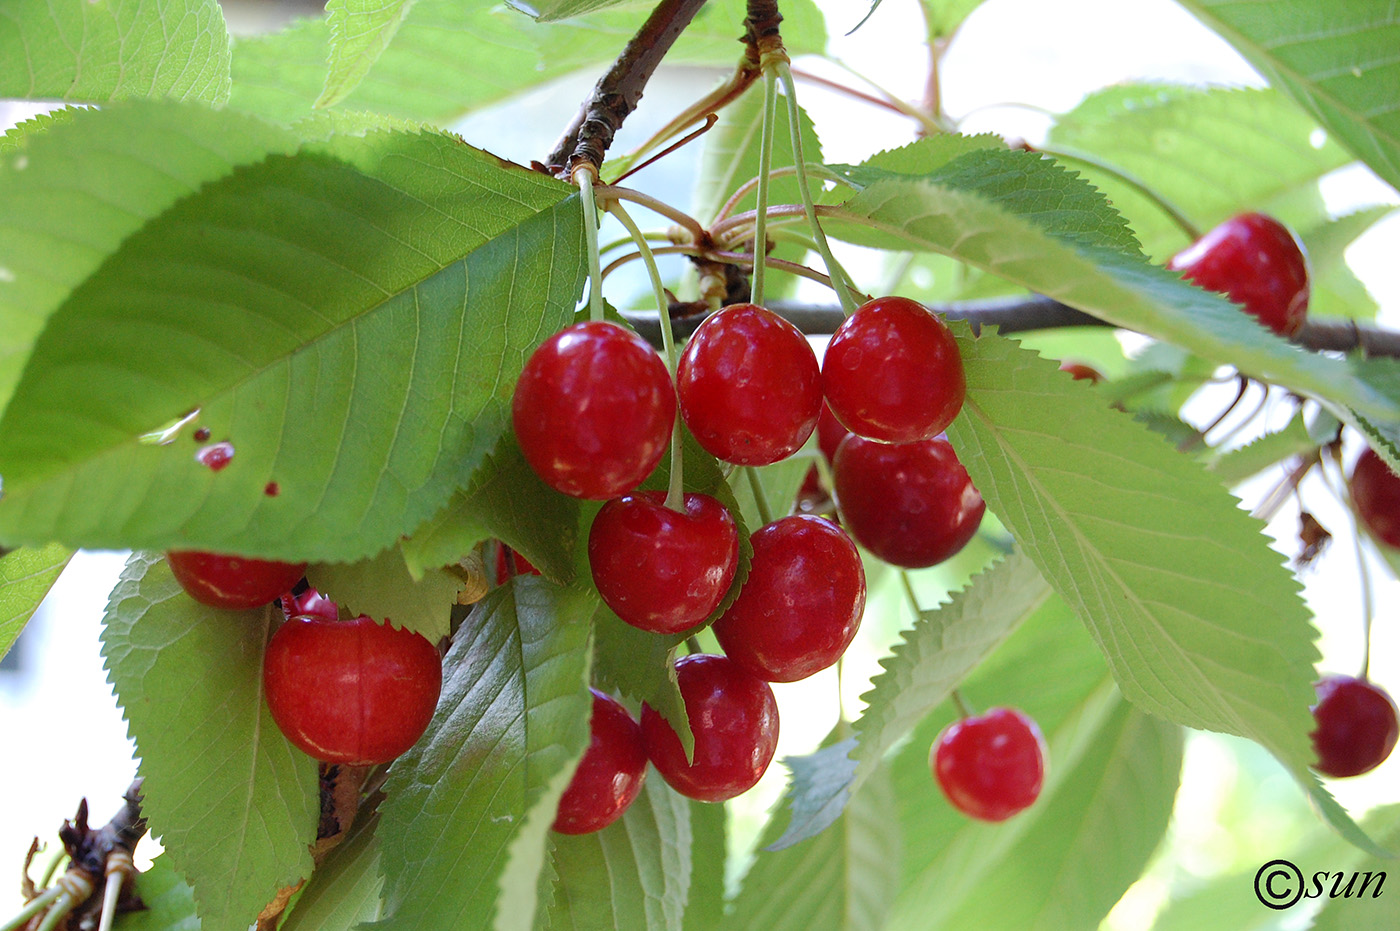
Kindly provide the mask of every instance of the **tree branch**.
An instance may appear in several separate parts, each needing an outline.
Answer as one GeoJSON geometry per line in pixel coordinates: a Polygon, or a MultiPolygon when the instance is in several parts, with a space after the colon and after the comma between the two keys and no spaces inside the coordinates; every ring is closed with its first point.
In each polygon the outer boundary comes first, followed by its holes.
{"type": "MultiPolygon", "coordinates": [[[[996,326],[1002,335],[1073,326],[1113,326],[1104,321],[1048,297],[994,299],[928,306],[948,318],[967,321],[977,334],[983,325],[996,326]]],[[[1305,349],[1316,351],[1358,351],[1367,356],[1400,358],[1400,333],[1349,321],[1309,320],[1291,341],[1305,349]]],[[[823,306],[775,300],[768,308],[788,320],[807,335],[830,335],[845,318],[839,306],[823,306]]],[[[655,313],[624,312],[623,316],[646,338],[655,345],[660,345],[660,330],[655,313]]],[[[689,335],[705,317],[701,314],[674,317],[677,335],[689,335]]],[[[690,304],[673,305],[672,313],[693,308],[690,304]]]]}
{"type": "Polygon", "coordinates": [[[544,163],[552,174],[568,176],[578,164],[600,165],[616,133],[640,101],[644,87],[681,32],[687,27],[705,0],[661,0],[608,72],[599,80],[592,93],[544,163]]]}

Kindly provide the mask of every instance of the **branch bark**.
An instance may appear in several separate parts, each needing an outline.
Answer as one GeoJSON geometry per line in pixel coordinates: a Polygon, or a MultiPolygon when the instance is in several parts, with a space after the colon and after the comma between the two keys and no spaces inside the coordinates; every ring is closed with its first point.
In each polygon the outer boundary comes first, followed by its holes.
{"type": "Polygon", "coordinates": [[[552,174],[568,177],[579,164],[600,165],[619,128],[639,103],[645,85],[681,33],[689,24],[706,0],[661,0],[638,32],[629,42],[610,70],[599,80],[592,93],[544,163],[552,174]]]}
{"type": "MultiPolygon", "coordinates": [[[[1107,327],[1111,324],[1049,298],[1031,297],[962,302],[945,305],[929,305],[931,309],[951,319],[968,321],[976,334],[982,326],[997,326],[1001,335],[1073,326],[1107,327]]],[[[1292,342],[1311,351],[1359,351],[1366,356],[1400,358],[1400,333],[1349,321],[1309,320],[1292,342]]],[[[840,307],[776,301],[767,306],[809,335],[830,335],[845,318],[840,307]]],[[[623,314],[640,334],[656,345],[660,346],[660,328],[655,313],[629,313],[623,314]]],[[[677,335],[689,335],[703,319],[703,315],[677,316],[673,321],[677,335]]],[[[689,309],[692,305],[679,305],[675,307],[689,309]]]]}

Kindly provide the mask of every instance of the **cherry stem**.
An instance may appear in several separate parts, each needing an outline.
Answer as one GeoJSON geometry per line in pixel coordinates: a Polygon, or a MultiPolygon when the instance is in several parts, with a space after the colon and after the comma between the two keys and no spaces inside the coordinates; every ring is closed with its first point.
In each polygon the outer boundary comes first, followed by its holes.
{"type": "Polygon", "coordinates": [[[904,592],[913,612],[916,623],[922,616],[922,611],[917,594],[913,587],[912,580],[908,571],[900,570],[899,575],[904,592]]]}
{"type": "Polygon", "coordinates": [[[752,466],[744,467],[748,480],[762,524],[766,526],[774,522],[771,509],[757,472],[756,468],[752,466]]]}
{"type": "Polygon", "coordinates": [[[765,66],[763,70],[764,105],[757,179],[756,206],[753,249],[755,260],[752,268],[751,289],[751,300],[759,306],[763,306],[766,262],[759,259],[767,257],[767,210],[769,202],[770,172],[772,160],[773,138],[776,127],[777,101],[776,75],[773,68],[765,66]]]}
{"type": "Polygon", "coordinates": [[[873,95],[833,80],[805,71],[794,69],[794,75],[807,82],[813,83],[911,119],[918,123],[921,131],[925,134],[943,133],[947,131],[936,116],[922,110],[900,99],[870,79],[842,65],[849,73],[878,90],[880,96],[873,95]]]}
{"type": "Polygon", "coordinates": [[[1361,680],[1368,680],[1371,651],[1371,635],[1374,606],[1372,581],[1364,550],[1360,532],[1355,532],[1353,536],[1357,562],[1361,593],[1361,606],[1363,618],[1363,657],[1361,667],[1361,680]]]}
{"type": "Polygon", "coordinates": [[[691,235],[694,242],[703,242],[708,238],[705,229],[694,217],[663,201],[634,189],[616,186],[602,185],[597,190],[598,197],[605,200],[617,200],[633,202],[669,219],[686,229],[691,235]]]}
{"type": "Polygon", "coordinates": [[[46,890],[25,904],[19,913],[0,926],[0,931],[14,931],[28,924],[31,918],[47,908],[52,902],[64,894],[64,888],[55,886],[46,890]]]}
{"type": "Polygon", "coordinates": [[[46,868],[44,873],[39,883],[39,887],[43,888],[48,886],[57,872],[58,868],[67,855],[66,850],[60,849],[52,859],[46,868]]]}
{"type": "Polygon", "coordinates": [[[37,931],[53,931],[73,910],[79,903],[68,891],[60,888],[60,894],[56,899],[52,907],[38,926],[37,931]]]}
{"type": "Polygon", "coordinates": [[[1234,398],[1224,410],[1206,426],[1195,431],[1188,437],[1178,444],[1178,452],[1187,452],[1202,443],[1210,432],[1222,423],[1237,406],[1243,398],[1249,387],[1250,381],[1245,375],[1237,375],[1238,391],[1234,398]]]}
{"type": "Polygon", "coordinates": [[[950,690],[950,697],[957,709],[961,718],[966,719],[974,716],[974,712],[958,689],[950,690]]]}
{"type": "Polygon", "coordinates": [[[97,931],[111,931],[125,878],[125,873],[119,870],[111,870],[107,874],[103,892],[102,907],[97,931]]]}
{"type": "Polygon", "coordinates": [[[787,103],[794,164],[798,169],[796,176],[804,210],[829,276],[836,285],[836,291],[844,312],[848,317],[855,312],[857,306],[851,296],[852,284],[832,254],[824,233],[818,220],[816,208],[812,197],[802,148],[800,114],[796,96],[796,88],[790,67],[784,59],[776,63],[777,74],[783,85],[787,103]]]}
{"type": "Polygon", "coordinates": [[[603,279],[598,241],[598,215],[594,187],[597,177],[593,167],[581,164],[574,172],[573,179],[580,191],[584,217],[584,223],[589,279],[589,315],[592,322],[601,322],[604,318],[604,306],[602,294],[602,283],[603,279]]]}
{"type": "MultiPolygon", "coordinates": [[[[748,194],[753,192],[760,182],[760,176],[755,176],[739,186],[721,206],[714,219],[717,222],[726,218],[748,194]]],[[[770,169],[766,176],[770,179],[796,174],[796,166],[783,166],[775,169],[770,169]]]]}
{"type": "MultiPolygon", "coordinates": [[[[1270,521],[1313,466],[1320,463],[1320,458],[1315,451],[1312,455],[1304,458],[1263,498],[1258,506],[1251,512],[1251,516],[1266,522],[1270,521]]],[[[1323,468],[1322,473],[1326,479],[1326,472],[1323,468]]]]}
{"type": "Polygon", "coordinates": [[[1126,184],[1148,199],[1172,220],[1191,241],[1201,238],[1201,231],[1184,213],[1165,197],[1146,183],[1129,172],[1082,151],[1060,147],[1050,147],[1041,145],[1033,147],[1035,151],[1060,159],[1067,159],[1080,162],[1113,177],[1126,184]]]}
{"type": "MultiPolygon", "coordinates": [[[[622,206],[621,202],[615,200],[608,205],[608,209],[622,224],[632,237],[644,262],[657,304],[662,341],[662,354],[674,385],[676,373],[676,351],[667,295],[652,250],[641,230],[622,206]]],[[[673,421],[670,455],[670,476],[664,506],[684,513],[682,428],[680,416],[676,416],[673,421]]]]}

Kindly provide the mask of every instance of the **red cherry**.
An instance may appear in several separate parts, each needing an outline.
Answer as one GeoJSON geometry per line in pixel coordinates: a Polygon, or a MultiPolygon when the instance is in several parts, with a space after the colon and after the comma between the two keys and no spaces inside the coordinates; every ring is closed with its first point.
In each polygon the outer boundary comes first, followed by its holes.
{"type": "Polygon", "coordinates": [[[669,634],[687,630],[704,620],[718,605],[730,588],[737,568],[739,551],[737,527],[730,513],[712,496],[694,493],[684,494],[684,513],[665,506],[663,491],[644,491],[609,500],[595,517],[590,531],[588,549],[592,577],[604,602],[624,621],[643,630],[669,634]]]}
{"type": "Polygon", "coordinates": [[[1400,733],[1395,702],[1386,691],[1367,680],[1341,675],[1326,676],[1316,684],[1317,703],[1312,710],[1317,725],[1311,736],[1318,762],[1313,767],[1326,776],[1349,777],[1369,772],[1386,760],[1396,745],[1400,733]]]}
{"type": "Polygon", "coordinates": [[[268,707],[278,727],[291,743],[319,761],[366,766],[391,761],[411,747],[426,730],[436,705],[442,682],[441,664],[436,648],[419,634],[379,623],[364,615],[348,621],[333,621],[314,616],[292,617],[270,638],[264,659],[263,678],[268,707]]]}
{"type": "Polygon", "coordinates": [[[843,439],[852,433],[835,416],[831,411],[829,404],[824,401],[822,407],[817,426],[818,446],[829,464],[834,460],[837,449],[843,439]]]}
{"type": "Polygon", "coordinates": [[[750,572],[735,602],[715,622],[713,630],[728,657],[751,674],[771,682],[798,681],[837,662],[855,635],[863,612],[866,590],[863,568],[856,547],[841,529],[821,517],[797,514],[773,522],[752,535],[753,555],[750,572]]]}
{"type": "Polygon", "coordinates": [[[286,617],[305,616],[313,616],[332,621],[338,620],[338,607],[336,603],[322,595],[314,588],[309,588],[295,596],[289,592],[281,596],[280,603],[286,617]]]}
{"type": "Polygon", "coordinates": [[[904,444],[882,444],[853,435],[841,444],[832,468],[835,497],[846,528],[855,539],[885,562],[910,569],[936,565],[960,551],[977,532],[986,509],[984,501],[947,440],[939,438],[904,444]]]}
{"type": "Polygon", "coordinates": [[[944,793],[953,805],[967,815],[985,821],[1002,821],[1030,806],[1040,794],[1044,777],[1046,751],[1043,738],[1035,722],[1019,710],[994,707],[983,715],[965,718],[948,726],[935,741],[930,760],[931,767],[944,793]]]}
{"type": "Polygon", "coordinates": [[[643,706],[641,725],[648,758],[674,790],[692,799],[715,802],[733,798],[754,786],[765,772],[775,752],[779,727],[776,701],[769,684],[749,674],[722,655],[693,654],[679,659],[675,666],[678,684],[694,739],[693,763],[688,763],[679,738],[664,717],[648,705],[643,706]]]}
{"type": "Polygon", "coordinates": [[[681,417],[702,447],[721,460],[746,465],[765,465],[784,459],[800,448],[816,427],[822,399],[819,363],[805,336],[795,326],[756,304],[729,305],[705,320],[690,338],[677,364],[677,388],[681,417]]]}
{"type": "Polygon", "coordinates": [[[675,416],[675,394],[665,365],[650,345],[634,333],[609,322],[584,322],[568,327],[544,342],[529,358],[515,388],[512,407],[514,429],[524,457],[541,479],[558,491],[575,497],[604,500],[634,489],[656,466],[667,446],[675,416]]]}
{"type": "Polygon", "coordinates": [[[1375,451],[1367,447],[1356,461],[1350,480],[1350,491],[1355,511],[1373,536],[1388,546],[1400,548],[1400,477],[1396,476],[1375,451]]]}
{"type": "Polygon", "coordinates": [[[645,777],[647,758],[640,728],[623,706],[612,697],[590,688],[593,697],[590,725],[590,743],[559,803],[553,829],[560,833],[578,835],[601,830],[621,817],[639,794],[645,777]]]}
{"type": "Polygon", "coordinates": [[[1060,364],[1059,370],[1068,373],[1076,380],[1086,380],[1096,384],[1103,379],[1103,375],[1091,366],[1081,363],[1065,361],[1060,364]]]}
{"type": "Polygon", "coordinates": [[[960,410],[967,390],[960,353],[951,331],[939,318],[916,301],[901,297],[882,297],[865,304],[839,326],[828,345],[822,367],[822,381],[826,400],[839,421],[857,435],[888,442],[911,442],[931,437],[946,429],[960,410]]]}
{"type": "Polygon", "coordinates": [[[294,564],[198,551],[176,550],[167,553],[166,558],[172,572],[183,589],[197,601],[213,607],[234,610],[246,610],[271,603],[290,590],[304,575],[307,563],[294,564]]]}
{"type": "Polygon", "coordinates": [[[1236,216],[1220,224],[1170,260],[1167,267],[1180,272],[1199,287],[1224,294],[1274,332],[1286,336],[1295,335],[1304,324],[1310,293],[1307,260],[1300,243],[1290,230],[1273,218],[1256,212],[1236,216]]]}
{"type": "Polygon", "coordinates": [[[523,556],[500,541],[496,541],[495,581],[497,585],[503,585],[511,576],[526,575],[540,575],[539,570],[535,567],[523,556]]]}

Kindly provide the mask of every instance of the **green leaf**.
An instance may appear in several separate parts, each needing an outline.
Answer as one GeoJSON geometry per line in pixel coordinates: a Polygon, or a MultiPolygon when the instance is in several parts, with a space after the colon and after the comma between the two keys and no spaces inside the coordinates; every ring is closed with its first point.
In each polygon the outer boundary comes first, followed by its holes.
{"type": "Polygon", "coordinates": [[[1331,316],[1359,320],[1373,320],[1378,310],[1376,301],[1346,263],[1344,250],[1372,226],[1395,211],[1396,206],[1384,204],[1358,210],[1336,218],[1330,218],[1299,232],[1308,257],[1311,292],[1308,309],[1309,319],[1331,316]]]}
{"type": "Polygon", "coordinates": [[[8,7],[0,21],[0,98],[44,98],[99,103],[132,97],[168,97],[222,104],[229,94],[229,38],[218,0],[171,0],[159,3],[124,0],[96,3],[85,0],[33,0],[8,7]]]}
{"type": "Polygon", "coordinates": [[[902,833],[887,769],[875,770],[830,829],[800,845],[774,851],[770,844],[784,831],[779,819],[770,822],[759,842],[764,849],[758,853],[722,929],[733,931],[762,928],[777,931],[823,931],[829,929],[872,931],[882,928],[897,890],[902,833]]]}
{"type": "Polygon", "coordinates": [[[411,539],[403,543],[403,554],[414,574],[453,562],[483,540],[496,537],[524,556],[547,577],[564,585],[573,581],[575,573],[575,551],[578,541],[579,501],[548,487],[526,461],[512,432],[507,431],[470,479],[434,517],[415,530],[411,539]]]}
{"type": "Polygon", "coordinates": [[[601,831],[583,835],[552,835],[552,862],[557,873],[550,922],[554,928],[639,928],[682,931],[692,871],[691,805],[653,772],[644,784],[643,791],[619,821],[601,831]]]}
{"type": "Polygon", "coordinates": [[[50,319],[0,424],[0,460],[6,461],[6,499],[0,503],[0,540],[72,540],[87,546],[193,547],[287,559],[350,560],[378,552],[440,509],[498,440],[507,422],[510,391],[530,349],[571,318],[584,272],[580,212],[567,186],[437,134],[376,133],[364,138],[334,138],[291,157],[275,156],[210,184],[142,228],[50,319]],[[197,463],[189,441],[151,444],[143,435],[199,408],[198,425],[237,450],[231,465],[217,473],[197,463]],[[84,508],[67,507],[73,485],[84,487],[84,508]]]}
{"type": "Polygon", "coordinates": [[[714,931],[723,920],[725,903],[725,880],[727,853],[727,807],[723,805],[689,801],[691,832],[693,841],[690,856],[692,869],[684,917],[684,931],[714,931]]]}
{"type": "Polygon", "coordinates": [[[977,576],[945,606],[924,612],[881,663],[882,671],[872,682],[872,689],[861,696],[867,708],[854,726],[855,739],[820,749],[807,757],[784,760],[794,774],[788,800],[794,815],[776,847],[787,847],[823,831],[840,813],[850,797],[876,769],[887,752],[936,707],[943,703],[960,681],[1053,596],[1050,588],[1034,564],[1024,556],[1017,553],[977,576]]]}
{"type": "MultiPolygon", "coordinates": [[[[1050,150],[1090,155],[1143,182],[1205,230],[1240,212],[1265,209],[1270,203],[1316,183],[1319,178],[1351,161],[1344,149],[1329,140],[1315,144],[1318,125],[1278,91],[1263,89],[1221,88],[1204,89],[1154,84],[1129,84],[1096,91],[1056,122],[1049,135],[1050,150]]],[[[1163,260],[1186,245],[1189,238],[1157,204],[1115,175],[1071,157],[1064,161],[1103,191],[1130,222],[1148,255],[1163,260]]]]}
{"type": "Polygon", "coordinates": [[[1232,0],[1183,0],[1183,6],[1237,49],[1274,86],[1286,92],[1314,116],[1329,133],[1391,185],[1400,188],[1400,110],[1396,106],[1396,89],[1400,84],[1400,68],[1393,51],[1400,42],[1400,11],[1388,0],[1356,0],[1343,4],[1318,4],[1303,0],[1282,0],[1264,7],[1232,0]]]}
{"type": "Polygon", "coordinates": [[[510,5],[541,22],[549,22],[581,15],[599,10],[628,4],[631,0],[506,0],[510,5]]]}
{"type": "Polygon", "coordinates": [[[20,548],[0,556],[0,658],[7,653],[41,603],[71,557],[72,552],[58,543],[38,548],[20,548]]]}
{"type": "Polygon", "coordinates": [[[1277,431],[1257,437],[1244,446],[1217,454],[1205,463],[1207,469],[1216,475],[1223,484],[1232,486],[1292,456],[1302,455],[1317,449],[1319,444],[1312,438],[1301,409],[1285,427],[1277,431]]]}
{"type": "Polygon", "coordinates": [[[316,762],[288,744],[273,721],[262,697],[262,655],[276,607],[234,613],[202,606],[184,594],[162,558],[139,553],[132,556],[110,598],[104,622],[102,654],[141,761],[144,807],[153,834],[162,838],[170,862],[192,888],[200,918],[207,927],[246,927],[278,891],[311,874],[310,845],[315,839],[320,807],[316,762]]]}
{"type": "Polygon", "coordinates": [[[306,575],[312,586],[331,599],[352,616],[366,614],[379,622],[418,633],[434,644],[449,634],[451,609],[462,584],[455,576],[439,569],[426,570],[417,580],[412,577],[399,547],[392,547],[371,558],[354,563],[325,563],[309,565],[306,575]]]}
{"type": "Polygon", "coordinates": [[[385,918],[370,927],[425,931],[498,927],[505,920],[528,929],[533,919],[535,878],[544,862],[544,839],[556,805],[588,740],[590,595],[523,576],[489,594],[461,626],[448,653],[443,694],[426,735],[390,771],[379,830],[385,885],[385,918]],[[501,895],[500,884],[509,867],[514,880],[528,879],[528,895],[501,895]]]}
{"type": "Polygon", "coordinates": [[[919,0],[927,25],[930,44],[951,38],[969,15],[983,4],[984,0],[919,0]]]}
{"type": "Polygon", "coordinates": [[[1121,414],[1103,406],[1097,394],[1059,375],[1056,363],[1021,349],[1013,340],[984,335],[981,339],[958,337],[968,379],[968,397],[948,436],[985,500],[1047,579],[1095,635],[1126,695],[1150,711],[1184,724],[1248,736],[1270,748],[1285,761],[1305,765],[1313,758],[1307,738],[1316,636],[1298,597],[1298,586],[1262,536],[1262,523],[1239,511],[1234,498],[1200,468],[1121,414]],[[1056,433],[1045,433],[1045,423],[1059,424],[1056,433]]]}
{"type": "MultiPolygon", "coordinates": [[[[1050,768],[1040,797],[1031,808],[1000,825],[985,825],[954,813],[956,828],[939,836],[937,856],[911,865],[911,878],[897,900],[890,929],[1006,931],[1096,927],[1141,873],[1166,830],[1179,781],[1183,740],[1181,728],[1133,709],[1111,686],[1088,693],[1080,707],[1048,735],[1050,768]],[[1076,869],[1071,865],[1091,862],[1093,869],[1076,869]]],[[[925,746],[912,743],[895,764],[905,775],[902,787],[918,779],[928,785],[924,793],[913,793],[898,818],[911,824],[929,804],[946,805],[930,781],[925,746]]]]}
{"type": "MultiPolygon", "coordinates": [[[[704,222],[712,221],[725,201],[743,184],[755,178],[758,171],[763,113],[763,94],[761,85],[755,85],[738,100],[723,109],[714,128],[705,135],[706,142],[692,198],[693,213],[704,222]]],[[[775,169],[790,167],[793,163],[787,107],[778,106],[771,166],[775,169]]],[[[795,178],[786,176],[773,179],[769,189],[769,204],[800,204],[800,194],[795,178]]],[[[810,118],[801,110],[800,127],[804,158],[810,162],[820,162],[821,145],[810,118]]],[[[756,209],[756,191],[751,191],[731,209],[731,214],[756,209]]]]}
{"type": "Polygon", "coordinates": [[[663,635],[641,630],[626,623],[604,605],[599,607],[594,615],[595,636],[595,678],[600,688],[616,692],[649,705],[662,714],[676,732],[687,754],[693,752],[693,737],[678,686],[674,665],[677,647],[686,640],[685,634],[663,635]]]}
{"type": "Polygon", "coordinates": [[[169,856],[157,856],[149,868],[140,873],[138,883],[140,896],[145,909],[120,915],[117,926],[121,931],[200,931],[201,924],[196,914],[192,890],[177,874],[169,856]]]}
{"type": "Polygon", "coordinates": [[[291,153],[299,142],[294,136],[250,118],[194,107],[135,101],[94,110],[68,110],[25,124],[16,147],[0,157],[0,278],[6,282],[0,289],[0,409],[8,402],[33,344],[48,319],[76,286],[93,274],[122,241],[180,199],[195,193],[203,184],[228,174],[237,166],[258,161],[273,153],[291,153]]]}
{"type": "Polygon", "coordinates": [[[1160,267],[1148,265],[1130,246],[1131,233],[1101,195],[1055,163],[1024,152],[988,150],[961,155],[926,176],[891,175],[872,183],[826,216],[827,233],[875,247],[930,250],[946,254],[1115,324],[1161,339],[1218,364],[1232,365],[1258,378],[1353,409],[1351,417],[1400,426],[1400,365],[1391,360],[1340,360],[1302,352],[1266,330],[1221,297],[1194,287],[1160,267]]]}
{"type": "Polygon", "coordinates": [[[316,107],[329,107],[349,95],[391,43],[399,27],[413,6],[414,0],[329,0],[326,7],[331,36],[330,43],[330,69],[322,93],[315,103],[316,107]]]}
{"type": "Polygon", "coordinates": [[[380,865],[380,844],[374,831],[380,819],[375,815],[356,823],[350,833],[318,868],[291,906],[289,914],[280,925],[281,931],[351,931],[363,922],[371,922],[380,917],[383,881],[380,865]]]}

